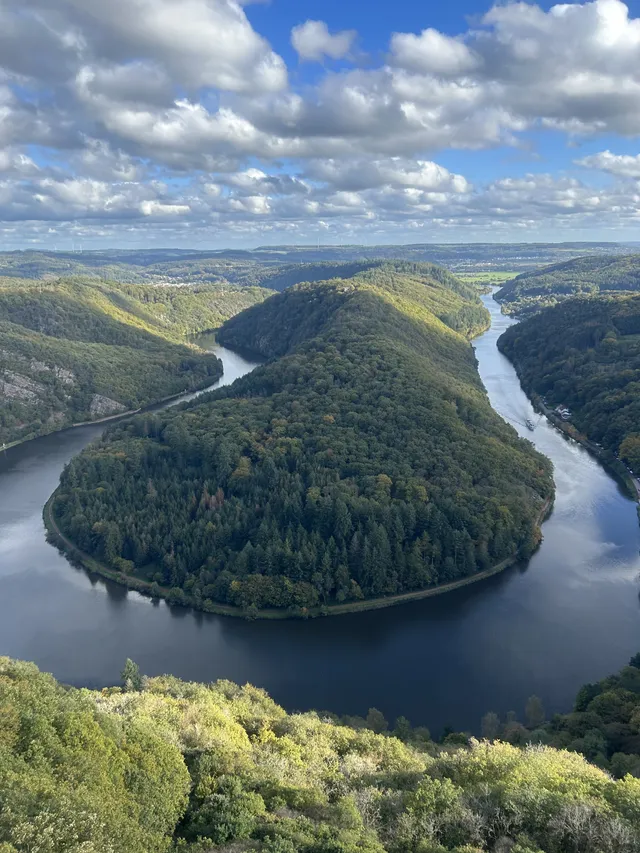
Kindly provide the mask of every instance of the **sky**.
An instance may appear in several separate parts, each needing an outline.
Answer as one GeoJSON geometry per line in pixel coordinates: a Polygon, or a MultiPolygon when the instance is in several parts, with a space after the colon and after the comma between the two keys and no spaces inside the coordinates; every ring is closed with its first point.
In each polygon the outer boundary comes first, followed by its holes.
{"type": "Polygon", "coordinates": [[[608,0],[557,5],[518,2],[371,0],[0,0],[0,248],[176,247],[210,249],[281,244],[640,240],[640,4],[608,0]]]}

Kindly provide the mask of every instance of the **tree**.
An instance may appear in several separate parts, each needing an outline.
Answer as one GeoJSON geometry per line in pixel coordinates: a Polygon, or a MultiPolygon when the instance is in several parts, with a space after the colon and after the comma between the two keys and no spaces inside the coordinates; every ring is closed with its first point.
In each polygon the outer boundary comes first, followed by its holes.
{"type": "Polygon", "coordinates": [[[545,714],[544,707],[539,697],[532,695],[527,701],[525,711],[527,726],[532,729],[535,729],[542,725],[545,719],[545,714]]]}
{"type": "Polygon", "coordinates": [[[481,731],[483,739],[492,740],[497,738],[501,728],[501,724],[499,716],[494,712],[489,712],[483,716],[481,724],[481,731]]]}
{"type": "Polygon", "coordinates": [[[406,742],[410,737],[412,732],[412,727],[410,722],[405,716],[399,716],[396,720],[393,732],[394,736],[406,742]]]}
{"type": "Polygon", "coordinates": [[[121,678],[126,692],[137,692],[141,690],[143,685],[143,677],[140,672],[139,666],[128,657],[121,674],[121,678]]]}
{"type": "Polygon", "coordinates": [[[387,731],[388,727],[388,722],[382,713],[377,708],[370,708],[366,718],[366,726],[377,734],[387,731]]]}

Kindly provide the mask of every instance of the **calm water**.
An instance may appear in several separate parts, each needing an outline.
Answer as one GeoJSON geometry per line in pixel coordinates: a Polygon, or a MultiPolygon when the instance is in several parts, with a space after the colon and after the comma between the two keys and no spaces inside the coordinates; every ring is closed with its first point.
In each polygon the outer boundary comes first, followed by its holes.
{"type": "MultiPolygon", "coordinates": [[[[172,609],[111,584],[89,579],[83,571],[72,568],[45,539],[41,513],[65,463],[102,430],[97,425],[50,436],[11,450],[0,458],[0,653],[33,661],[65,682],[95,686],[117,682],[125,657],[133,657],[147,674],[172,673],[187,679],[248,681],[263,687],[289,709],[321,708],[343,713],[365,713],[372,705],[391,718],[401,714],[436,731],[446,724],[475,730],[484,711],[521,711],[531,693],[540,694],[549,712],[568,710],[579,686],[616,670],[640,649],[639,534],[635,505],[591,457],[542,421],[533,434],[521,424],[534,414],[508,361],[496,351],[495,340],[510,323],[489,296],[486,300],[494,319],[492,329],[475,342],[480,371],[494,407],[554,461],[557,486],[556,510],[544,526],[544,543],[530,563],[449,595],[386,610],[307,622],[247,622],[172,609]]],[[[224,382],[232,381],[254,365],[219,347],[225,366],[224,382]]]]}

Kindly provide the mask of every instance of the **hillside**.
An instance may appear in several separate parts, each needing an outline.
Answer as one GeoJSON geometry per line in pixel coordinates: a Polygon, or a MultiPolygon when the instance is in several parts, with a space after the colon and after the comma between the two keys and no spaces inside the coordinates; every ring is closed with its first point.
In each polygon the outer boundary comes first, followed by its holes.
{"type": "Polygon", "coordinates": [[[571,423],[583,434],[603,447],[605,452],[619,457],[636,472],[640,474],[640,295],[611,295],[571,299],[555,307],[548,308],[510,328],[499,339],[498,346],[515,365],[525,391],[543,396],[551,409],[561,404],[571,410],[571,423]]]}
{"type": "Polygon", "coordinates": [[[592,295],[600,292],[617,291],[640,291],[640,255],[613,256],[609,255],[596,255],[587,257],[580,257],[566,262],[523,273],[504,285],[495,297],[501,302],[504,312],[523,315],[557,303],[576,295],[592,295]]]}
{"type": "MultiPolygon", "coordinates": [[[[0,275],[32,279],[79,276],[129,283],[174,284],[178,285],[207,283],[243,287],[255,285],[281,289],[302,280],[321,280],[316,276],[304,279],[297,278],[296,270],[301,264],[312,265],[366,264],[400,258],[414,262],[428,262],[442,265],[458,273],[476,273],[483,275],[506,271],[510,273],[526,271],[544,264],[558,263],[582,255],[622,254],[633,251],[632,246],[624,243],[573,243],[482,243],[440,244],[299,246],[293,245],[262,246],[252,250],[197,250],[171,249],[64,251],[22,251],[0,252],[0,275]],[[278,280],[289,284],[275,285],[278,280]]],[[[346,275],[343,271],[321,276],[346,275]]]]}
{"type": "Polygon", "coordinates": [[[0,444],[32,437],[85,420],[92,420],[141,406],[170,395],[210,385],[221,373],[220,360],[187,343],[186,336],[195,332],[216,327],[232,314],[268,295],[267,291],[252,288],[230,294],[204,288],[154,288],[76,279],[33,281],[7,278],[0,281],[0,444]]]}
{"type": "Polygon", "coordinates": [[[562,732],[591,751],[598,737],[579,741],[580,733],[598,733],[597,727],[631,731],[638,738],[640,671],[636,659],[616,677],[581,690],[575,712],[529,732],[513,721],[502,736],[528,738],[529,747],[450,734],[442,744],[431,741],[427,730],[414,730],[400,717],[392,735],[380,713],[371,708],[364,728],[354,728],[314,712],[289,715],[258,688],[221,681],[210,685],[183,682],[169,676],[145,680],[129,660],[123,672],[124,689],[110,688],[97,692],[65,688],[30,664],[0,658],[0,850],[4,853],[165,853],[213,853],[386,853],[636,853],[640,848],[640,779],[627,775],[616,780],[578,754],[544,745],[562,732]]]}
{"type": "Polygon", "coordinates": [[[148,591],[176,602],[250,615],[267,608],[293,615],[426,589],[480,573],[517,555],[527,558],[538,544],[538,523],[553,492],[550,464],[493,411],[477,372],[473,351],[465,337],[486,328],[489,316],[471,289],[430,265],[381,264],[354,277],[296,286],[227,322],[218,335],[223,343],[275,358],[228,388],[176,411],[141,417],[112,429],[66,468],[52,510],[65,536],[105,567],[118,570],[123,583],[149,583],[148,591]]]}

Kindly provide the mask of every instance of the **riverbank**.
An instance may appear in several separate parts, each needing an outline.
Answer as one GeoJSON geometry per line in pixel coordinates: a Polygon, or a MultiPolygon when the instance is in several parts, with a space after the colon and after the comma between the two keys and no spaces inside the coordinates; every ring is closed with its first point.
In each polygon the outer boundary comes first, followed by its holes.
{"type": "Polygon", "coordinates": [[[625,489],[638,505],[638,512],[640,516],[640,481],[632,475],[624,464],[610,452],[601,447],[579,431],[570,421],[566,421],[556,415],[554,411],[547,406],[541,396],[536,393],[528,391],[522,383],[521,371],[517,362],[511,362],[520,380],[522,389],[527,395],[534,409],[545,417],[559,432],[577,442],[589,452],[625,489]]]}
{"type": "Polygon", "coordinates": [[[223,370],[214,381],[209,375],[202,384],[155,400],[145,404],[139,408],[127,410],[97,419],[69,424],[57,428],[8,443],[0,447],[1,452],[18,446],[23,445],[41,438],[89,426],[94,426],[119,420],[153,410],[158,407],[191,394],[202,392],[219,382],[223,375],[223,370]]]}
{"type": "MultiPolygon", "coordinates": [[[[239,607],[207,601],[197,601],[180,590],[175,590],[119,572],[100,562],[77,547],[62,531],[56,521],[53,509],[56,496],[55,491],[44,505],[43,518],[49,541],[60,549],[69,560],[91,573],[153,598],[166,600],[171,605],[190,608],[217,615],[248,619],[275,620],[316,618],[322,616],[337,616],[381,609],[441,595],[489,578],[504,571],[522,559],[517,553],[481,572],[441,585],[392,596],[376,598],[295,610],[261,609],[247,610],[239,607]]],[[[541,525],[551,513],[553,502],[549,500],[544,503],[536,520],[536,536],[538,547],[542,541],[541,525]]]]}
{"type": "Polygon", "coordinates": [[[549,409],[539,395],[534,394],[530,398],[535,409],[545,415],[548,421],[561,432],[580,444],[591,454],[596,458],[605,469],[625,486],[630,496],[640,504],[640,482],[628,470],[624,464],[611,453],[598,445],[580,432],[571,422],[564,421],[554,414],[553,410],[549,409]]]}

